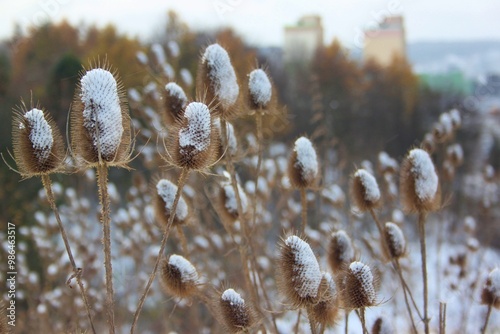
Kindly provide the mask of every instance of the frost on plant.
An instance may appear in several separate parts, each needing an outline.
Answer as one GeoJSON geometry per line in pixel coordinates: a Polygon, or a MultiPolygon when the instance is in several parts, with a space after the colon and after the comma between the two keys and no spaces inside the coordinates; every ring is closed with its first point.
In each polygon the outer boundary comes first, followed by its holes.
{"type": "MultiPolygon", "coordinates": [[[[30,128],[29,139],[31,141],[34,152],[36,157],[38,161],[42,163],[48,159],[51,153],[52,148],[54,141],[51,128],[49,124],[46,120],[44,116],[43,111],[35,108],[23,114],[30,128]]],[[[24,123],[20,123],[20,128],[24,127],[24,123]]]]}
{"type": "Polygon", "coordinates": [[[359,179],[364,188],[364,200],[371,202],[377,202],[380,198],[380,191],[377,182],[374,177],[370,173],[363,169],[359,169],[355,172],[354,177],[359,179]]]}
{"type": "Polygon", "coordinates": [[[168,263],[171,266],[176,268],[179,272],[181,276],[181,281],[185,283],[195,283],[198,279],[198,274],[195,268],[188,260],[183,257],[175,254],[170,256],[168,263]]]}
{"type": "Polygon", "coordinates": [[[244,306],[245,304],[245,300],[233,289],[228,289],[223,292],[223,293],[221,297],[222,300],[230,303],[230,305],[237,306],[244,306]]]}
{"type": "Polygon", "coordinates": [[[315,179],[318,173],[318,164],[316,152],[310,140],[305,137],[300,137],[295,141],[294,148],[294,152],[296,153],[296,157],[295,168],[300,169],[301,177],[305,180],[311,180],[315,179]]]}
{"type": "Polygon", "coordinates": [[[249,87],[250,95],[252,99],[253,103],[259,107],[264,107],[270,102],[272,95],[272,86],[270,81],[267,75],[264,70],[260,69],[256,69],[251,72],[249,76],[249,87]]]}
{"type": "MultiPolygon", "coordinates": [[[[233,215],[237,215],[238,211],[236,195],[232,185],[229,181],[223,183],[222,186],[224,191],[225,197],[225,207],[229,213],[233,215]]],[[[237,186],[241,203],[243,213],[247,213],[248,202],[247,197],[244,191],[238,183],[237,186]]]]}
{"type": "Polygon", "coordinates": [[[105,158],[112,158],[116,153],[121,142],[122,135],[124,131],[122,120],[122,113],[116,80],[110,72],[101,68],[97,68],[89,71],[81,78],[81,92],[80,97],[84,105],[83,116],[83,125],[92,139],[92,143],[95,149],[105,158]]]}
{"type": "Polygon", "coordinates": [[[211,123],[210,112],[208,108],[205,104],[198,102],[192,102],[186,107],[184,115],[187,120],[187,126],[180,129],[179,132],[179,143],[181,150],[190,149],[194,148],[195,152],[201,152],[206,150],[210,146],[211,123]]]}
{"type": "MultiPolygon", "coordinates": [[[[173,205],[177,190],[178,190],[177,186],[168,180],[162,179],[157,183],[156,187],[158,195],[161,197],[165,204],[165,208],[169,214],[173,205]]],[[[176,212],[176,217],[179,221],[183,221],[187,218],[188,214],[188,207],[185,201],[182,196],[181,196],[177,205],[176,212]]]]}
{"type": "Polygon", "coordinates": [[[431,200],[435,196],[438,189],[438,177],[435,171],[434,165],[428,153],[421,149],[412,149],[409,154],[409,158],[412,162],[412,166],[411,171],[415,179],[415,190],[416,194],[421,201],[431,200]]]}

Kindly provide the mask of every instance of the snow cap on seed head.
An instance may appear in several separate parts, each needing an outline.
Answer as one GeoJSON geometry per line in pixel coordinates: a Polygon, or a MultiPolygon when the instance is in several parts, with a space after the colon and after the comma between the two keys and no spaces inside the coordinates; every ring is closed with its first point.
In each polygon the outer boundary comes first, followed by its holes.
{"type": "Polygon", "coordinates": [[[230,288],[223,291],[219,298],[215,307],[224,327],[228,333],[241,333],[246,331],[255,325],[256,321],[255,312],[241,296],[238,292],[231,288],[230,288]]]}
{"type": "Polygon", "coordinates": [[[188,103],[187,97],[184,91],[180,86],[173,82],[169,82],[165,87],[164,92],[164,119],[167,125],[171,125],[178,121],[183,117],[184,109],[188,103]]]}
{"type": "Polygon", "coordinates": [[[481,295],[481,301],[483,304],[490,305],[500,310],[500,268],[495,268],[490,272],[488,276],[481,295]]]}
{"type": "Polygon", "coordinates": [[[388,246],[389,256],[394,259],[397,259],[405,255],[406,247],[406,242],[402,231],[399,226],[391,222],[387,222],[385,225],[384,234],[385,241],[388,246]]]}
{"type": "Polygon", "coordinates": [[[305,188],[309,188],[313,186],[318,177],[319,171],[319,166],[315,149],[313,145],[309,139],[305,137],[300,137],[295,141],[293,151],[289,159],[288,168],[288,176],[293,186],[300,189],[305,188]]]}
{"type": "Polygon", "coordinates": [[[199,282],[199,276],[195,267],[185,258],[179,255],[174,254],[161,261],[160,268],[160,283],[165,293],[180,298],[185,298],[190,297],[197,293],[199,282]]]}
{"type": "Polygon", "coordinates": [[[368,265],[358,261],[354,261],[345,270],[343,280],[345,285],[342,293],[343,307],[350,309],[357,309],[376,305],[377,301],[376,291],[375,286],[376,286],[375,277],[368,265]]]}
{"type": "Polygon", "coordinates": [[[362,212],[375,208],[381,204],[381,196],[379,188],[376,180],[374,176],[364,169],[358,169],[353,176],[351,192],[351,196],[354,203],[357,208],[362,212]]]}
{"type": "MultiPolygon", "coordinates": [[[[156,184],[156,192],[154,196],[153,195],[156,218],[163,226],[167,226],[171,213],[171,212],[178,187],[167,179],[160,179],[156,184]]],[[[181,225],[187,223],[188,213],[188,206],[181,194],[178,202],[174,219],[172,225],[181,225]]]]}
{"type": "Polygon", "coordinates": [[[248,87],[249,91],[249,103],[252,110],[259,109],[265,110],[271,102],[272,98],[272,84],[266,72],[262,69],[254,69],[249,75],[248,87]]]}

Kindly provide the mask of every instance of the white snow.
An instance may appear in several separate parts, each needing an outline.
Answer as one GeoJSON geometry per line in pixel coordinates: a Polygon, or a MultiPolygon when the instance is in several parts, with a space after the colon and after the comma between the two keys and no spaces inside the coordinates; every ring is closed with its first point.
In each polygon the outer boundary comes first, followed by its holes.
{"type": "Polygon", "coordinates": [[[172,96],[182,101],[183,101],[183,105],[187,104],[188,99],[183,89],[177,84],[173,82],[169,83],[165,85],[165,91],[169,94],[167,95],[172,96]]]}
{"type": "Polygon", "coordinates": [[[385,227],[389,240],[387,240],[388,243],[395,252],[396,254],[400,254],[404,253],[406,245],[406,243],[402,230],[395,224],[391,222],[386,222],[385,227]]]}
{"type": "Polygon", "coordinates": [[[84,120],[83,124],[92,138],[94,147],[99,148],[101,155],[108,156],[115,154],[120,143],[124,129],[122,123],[122,115],[118,93],[116,80],[110,72],[101,68],[97,68],[89,71],[81,78],[81,92],[80,96],[84,106],[83,116],[84,120]]]}
{"type": "Polygon", "coordinates": [[[416,194],[421,201],[430,200],[435,197],[438,187],[438,177],[435,170],[434,165],[429,155],[426,151],[417,148],[410,151],[409,156],[412,166],[411,171],[415,179],[415,186],[416,194]]]}
{"type": "Polygon", "coordinates": [[[148,58],[146,54],[142,51],[138,51],[136,54],[136,57],[139,62],[143,65],[146,65],[148,62],[148,58]]]}
{"type": "Polygon", "coordinates": [[[137,90],[138,89],[132,88],[128,90],[128,95],[132,101],[139,102],[141,101],[141,96],[137,90]]]}
{"type": "Polygon", "coordinates": [[[239,93],[239,87],[237,81],[236,75],[228,54],[227,51],[218,44],[212,44],[206,48],[202,58],[202,63],[208,65],[208,74],[211,81],[211,84],[216,96],[223,105],[227,108],[231,106],[235,103],[239,93]]]}
{"type": "Polygon", "coordinates": [[[189,70],[185,68],[182,68],[180,71],[180,75],[182,80],[186,86],[191,86],[193,83],[193,78],[189,70]]]}
{"type": "Polygon", "coordinates": [[[366,297],[368,298],[370,303],[375,303],[376,299],[376,295],[375,290],[373,283],[373,275],[369,267],[361,262],[355,261],[350,264],[349,268],[350,272],[354,275],[360,284],[366,297]]]}
{"type": "Polygon", "coordinates": [[[460,126],[462,121],[460,113],[458,109],[452,109],[449,113],[453,126],[457,127],[460,126]]]}
{"type": "Polygon", "coordinates": [[[321,191],[321,195],[325,198],[329,200],[334,203],[342,203],[345,199],[345,195],[341,187],[336,184],[334,184],[330,186],[326,188],[325,188],[321,191]]]}
{"type": "Polygon", "coordinates": [[[489,273],[488,278],[488,279],[490,283],[489,286],[484,287],[489,290],[489,291],[495,298],[496,299],[500,299],[500,270],[499,268],[495,268],[489,273]]]}
{"type": "Polygon", "coordinates": [[[172,57],[177,58],[180,54],[180,49],[178,43],[175,41],[172,40],[167,43],[167,46],[172,57]]]}
{"type": "Polygon", "coordinates": [[[439,122],[443,127],[443,129],[446,134],[450,134],[452,132],[453,128],[452,119],[448,113],[442,113],[439,118],[439,122]]]}
{"type": "Polygon", "coordinates": [[[355,172],[354,177],[359,179],[364,188],[364,199],[369,202],[377,202],[380,198],[380,191],[376,180],[373,175],[372,175],[367,171],[363,169],[359,169],[355,172]]]}
{"type": "Polygon", "coordinates": [[[42,110],[34,108],[24,114],[24,118],[26,119],[28,123],[30,128],[29,139],[32,144],[34,151],[35,155],[39,162],[44,162],[50,156],[53,144],[53,137],[52,130],[45,118],[42,110]]]}
{"type": "Polygon", "coordinates": [[[166,61],[166,56],[163,48],[159,43],[155,43],[151,46],[151,50],[154,54],[158,63],[160,64],[164,64],[166,61]]]}
{"type": "Polygon", "coordinates": [[[184,115],[188,121],[188,126],[179,130],[179,142],[181,149],[190,146],[194,147],[199,152],[206,150],[210,146],[211,123],[211,118],[209,109],[205,104],[198,102],[192,102],[186,107],[184,115]]]}
{"type": "Polygon", "coordinates": [[[384,170],[390,168],[397,170],[398,168],[398,164],[396,160],[390,157],[387,153],[382,151],[382,152],[379,153],[378,157],[378,161],[382,170],[384,170]]]}
{"type": "MultiPolygon", "coordinates": [[[[165,208],[170,212],[173,205],[176,193],[178,188],[173,183],[166,179],[162,179],[157,183],[156,187],[158,195],[162,198],[165,203],[165,208]]],[[[178,202],[176,210],[176,217],[182,221],[186,219],[188,214],[188,208],[187,204],[181,195],[178,202]]]]}
{"type": "MultiPolygon", "coordinates": [[[[225,207],[231,214],[235,214],[238,212],[236,195],[234,189],[230,181],[226,181],[222,183],[222,185],[226,199],[225,203],[225,207]]],[[[241,202],[242,209],[243,213],[247,213],[248,201],[247,197],[241,186],[238,183],[237,186],[241,202]]]]}
{"type": "Polygon", "coordinates": [[[268,104],[271,99],[272,93],[272,86],[270,81],[265,71],[261,69],[254,69],[249,75],[249,89],[251,97],[254,103],[262,107],[264,107],[268,104]]]}
{"type": "Polygon", "coordinates": [[[170,79],[174,79],[175,77],[175,71],[173,67],[168,63],[164,63],[162,66],[163,73],[164,73],[166,77],[170,79]]]}
{"type": "Polygon", "coordinates": [[[188,260],[183,257],[179,255],[174,254],[169,257],[168,264],[178,269],[181,275],[181,281],[185,283],[192,283],[198,281],[198,274],[195,268],[188,260]]]}
{"type": "MultiPolygon", "coordinates": [[[[226,134],[228,138],[228,153],[232,155],[235,155],[237,151],[237,147],[238,147],[233,125],[229,122],[226,122],[226,134]]],[[[213,121],[214,126],[219,130],[221,137],[221,141],[222,139],[221,122],[219,117],[215,117],[213,121]]]]}
{"type": "Polygon", "coordinates": [[[460,144],[456,143],[457,144],[453,144],[447,147],[447,152],[448,156],[455,156],[457,160],[462,160],[463,158],[463,150],[460,144]]]}
{"type": "Polygon", "coordinates": [[[335,239],[337,245],[336,249],[339,251],[337,255],[339,260],[343,262],[351,261],[354,257],[354,251],[351,240],[347,233],[343,230],[336,231],[331,234],[332,239],[335,239]]]}
{"type": "Polygon", "coordinates": [[[317,260],[313,252],[308,243],[307,243],[298,237],[294,235],[289,237],[285,240],[285,244],[290,247],[294,255],[294,265],[293,269],[297,276],[293,278],[301,284],[296,285],[296,291],[300,297],[304,298],[309,297],[316,297],[318,292],[322,277],[322,274],[317,260]]]}
{"type": "Polygon", "coordinates": [[[316,152],[311,142],[308,138],[304,137],[299,137],[295,142],[294,146],[294,150],[297,155],[297,160],[295,166],[301,169],[303,173],[303,176],[307,179],[313,179],[317,176],[318,172],[318,164],[316,152]]]}
{"type": "Polygon", "coordinates": [[[231,306],[242,306],[246,305],[244,300],[235,290],[230,288],[230,289],[225,290],[220,298],[224,301],[228,301],[229,302],[231,306]]]}

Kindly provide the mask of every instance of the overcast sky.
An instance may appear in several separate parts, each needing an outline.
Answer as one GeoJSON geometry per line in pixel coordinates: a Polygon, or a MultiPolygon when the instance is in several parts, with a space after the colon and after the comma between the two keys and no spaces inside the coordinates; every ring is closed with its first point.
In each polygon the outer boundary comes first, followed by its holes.
{"type": "Polygon", "coordinates": [[[326,44],[336,36],[347,46],[352,47],[360,44],[361,31],[376,24],[382,16],[389,14],[404,14],[408,42],[427,40],[437,41],[491,39],[500,39],[500,0],[457,1],[453,0],[317,0],[302,1],[282,0],[79,0],[0,0],[0,38],[8,37],[12,32],[15,21],[23,27],[40,24],[49,18],[56,22],[66,17],[72,24],[87,23],[97,23],[100,27],[110,22],[116,24],[121,31],[146,39],[163,26],[167,10],[174,9],[193,29],[204,29],[222,26],[232,26],[249,42],[256,45],[281,45],[283,40],[283,26],[295,23],[300,16],[307,14],[320,14],[323,20],[326,44]]]}

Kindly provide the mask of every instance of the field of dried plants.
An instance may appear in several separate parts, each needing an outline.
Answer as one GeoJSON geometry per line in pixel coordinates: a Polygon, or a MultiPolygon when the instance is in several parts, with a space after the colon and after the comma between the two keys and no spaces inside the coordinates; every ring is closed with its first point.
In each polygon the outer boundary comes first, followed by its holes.
{"type": "MultiPolygon", "coordinates": [[[[156,43],[149,54],[139,53],[137,59],[151,75],[142,90],[123,88],[111,65],[99,60],[83,71],[69,117],[67,150],[61,134],[43,106],[21,104],[13,119],[13,167],[23,178],[40,177],[44,187],[39,191],[40,210],[34,212],[36,226],[18,225],[17,264],[18,272],[16,333],[304,333],[494,333],[500,331],[500,287],[499,254],[479,232],[477,217],[453,211],[456,172],[466,158],[455,133],[464,124],[460,109],[445,110],[432,128],[401,160],[379,151],[377,161],[365,161],[359,166],[342,160],[335,148],[317,144],[305,135],[292,142],[278,142],[264,128],[272,130],[270,119],[286,118],[284,106],[279,106],[269,73],[258,67],[245,78],[237,78],[226,50],[216,43],[203,50],[196,75],[184,69],[178,73],[166,62],[165,50],[156,43]],[[27,261],[31,257],[37,258],[40,267],[30,270],[27,261]],[[195,86],[196,96],[186,94],[195,86]]],[[[484,173],[475,177],[474,197],[485,211],[497,209],[499,177],[491,166],[484,165],[484,173]]],[[[1,261],[0,278],[5,281],[6,261],[1,261]]],[[[174,43],[168,51],[171,58],[180,52],[174,43]]],[[[1,333],[13,329],[2,322],[1,333]]]]}

